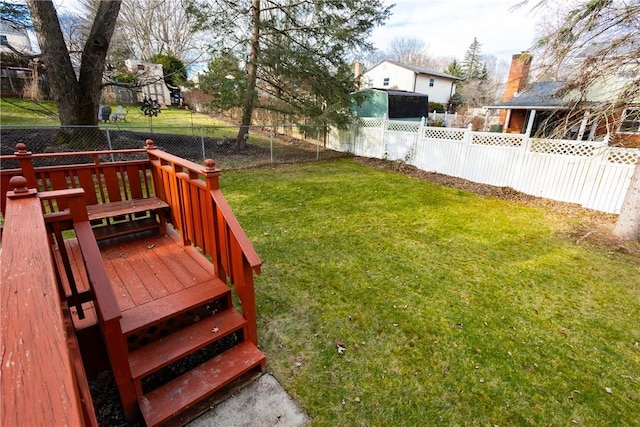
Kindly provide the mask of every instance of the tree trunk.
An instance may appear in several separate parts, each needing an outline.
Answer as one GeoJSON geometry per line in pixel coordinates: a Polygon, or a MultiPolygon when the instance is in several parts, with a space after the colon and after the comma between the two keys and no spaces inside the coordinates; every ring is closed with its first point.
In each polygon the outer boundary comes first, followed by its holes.
{"type": "Polygon", "coordinates": [[[27,0],[38,41],[40,46],[48,80],[51,86],[54,98],[58,107],[61,125],[91,125],[96,126],[98,122],[97,114],[101,96],[102,81],[107,52],[120,7],[121,1],[103,1],[99,4],[89,37],[83,51],[79,77],[76,76],[64,39],[56,11],[52,1],[34,0],[27,0]]]}
{"type": "Polygon", "coordinates": [[[617,236],[627,240],[631,240],[640,241],[640,160],[636,166],[629,188],[628,188],[623,205],[614,232],[617,236]]]}
{"type": "Polygon", "coordinates": [[[241,125],[236,140],[236,146],[239,148],[244,148],[248,138],[256,95],[257,64],[259,51],[260,25],[260,0],[252,0],[252,12],[251,47],[247,65],[247,84],[245,96],[242,107],[242,114],[241,125]]]}

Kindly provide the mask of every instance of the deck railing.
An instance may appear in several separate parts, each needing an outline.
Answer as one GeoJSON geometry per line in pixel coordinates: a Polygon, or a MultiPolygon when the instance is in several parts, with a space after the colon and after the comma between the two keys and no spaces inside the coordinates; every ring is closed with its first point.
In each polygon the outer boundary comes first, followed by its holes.
{"type": "Polygon", "coordinates": [[[6,226],[3,235],[1,259],[2,278],[0,290],[1,298],[1,333],[0,337],[2,381],[1,425],[97,425],[88,386],[80,360],[79,350],[71,324],[71,319],[51,251],[49,235],[42,212],[41,195],[32,189],[28,189],[26,179],[16,176],[3,191],[8,193],[5,209],[6,226]]]}
{"type": "Polygon", "coordinates": [[[202,250],[204,254],[210,257],[214,265],[216,274],[222,281],[232,283],[241,303],[243,315],[248,322],[248,339],[257,345],[257,334],[253,274],[259,274],[262,263],[219,188],[220,171],[216,169],[214,160],[207,159],[204,166],[167,153],[156,148],[151,140],[147,140],[147,150],[152,166],[156,195],[170,205],[171,217],[169,221],[180,234],[183,244],[192,244],[202,250]]]}
{"type": "MultiPolygon", "coordinates": [[[[15,175],[23,175],[27,180],[28,187],[43,191],[85,188],[85,201],[87,205],[153,196],[158,197],[170,205],[170,222],[179,234],[184,245],[193,244],[211,259],[216,274],[221,280],[232,284],[242,306],[242,312],[248,323],[248,339],[257,345],[257,334],[253,274],[260,274],[261,261],[234,215],[219,188],[220,171],[216,169],[214,160],[207,159],[204,166],[167,153],[155,147],[149,139],[145,148],[128,150],[35,154],[28,152],[24,144],[18,144],[14,156],[1,156],[0,161],[20,164],[17,168],[0,170],[0,205],[3,215],[5,211],[5,196],[10,178],[15,175]],[[54,165],[33,165],[38,162],[49,162],[54,165]],[[60,165],[67,158],[68,164],[60,165]]],[[[57,200],[47,199],[42,202],[45,213],[66,210],[68,201],[64,198],[57,200]]]]}

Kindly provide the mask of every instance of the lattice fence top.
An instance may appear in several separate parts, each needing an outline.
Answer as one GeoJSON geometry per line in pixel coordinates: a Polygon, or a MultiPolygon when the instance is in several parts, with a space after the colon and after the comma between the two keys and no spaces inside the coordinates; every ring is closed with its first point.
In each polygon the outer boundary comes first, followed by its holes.
{"type": "Polygon", "coordinates": [[[367,128],[371,128],[382,127],[384,119],[382,118],[360,118],[359,121],[359,126],[362,127],[367,128]]]}
{"type": "Polygon", "coordinates": [[[521,147],[523,142],[523,135],[519,134],[495,133],[475,133],[475,131],[472,135],[472,144],[491,146],[508,147],[521,147]]]}
{"type": "Polygon", "coordinates": [[[531,139],[530,151],[533,152],[545,154],[552,154],[573,156],[590,157],[596,154],[596,149],[602,147],[602,144],[598,143],[575,141],[558,140],[538,139],[531,139]]]}
{"type": "Polygon", "coordinates": [[[625,165],[634,165],[640,162],[640,149],[620,148],[612,147],[609,151],[607,157],[607,162],[609,163],[625,165]]]}
{"type": "Polygon", "coordinates": [[[463,141],[466,131],[463,129],[450,128],[434,127],[426,127],[424,130],[424,137],[430,139],[438,139],[459,141],[463,141]]]}
{"type": "Polygon", "coordinates": [[[406,132],[410,132],[414,133],[418,132],[420,126],[420,122],[413,122],[391,121],[387,121],[387,131],[406,132]]]}

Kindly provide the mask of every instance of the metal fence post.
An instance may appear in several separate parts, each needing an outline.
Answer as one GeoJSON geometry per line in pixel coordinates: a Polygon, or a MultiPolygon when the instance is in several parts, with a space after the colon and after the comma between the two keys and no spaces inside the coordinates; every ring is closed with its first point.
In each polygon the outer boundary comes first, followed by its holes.
{"type": "Polygon", "coordinates": [[[273,124],[270,128],[270,164],[273,164],[273,146],[274,130],[274,126],[273,124]]]}
{"type": "Polygon", "coordinates": [[[206,160],[205,145],[204,136],[203,127],[200,127],[200,131],[201,143],[202,149],[203,161],[206,160]]]}
{"type": "MultiPolygon", "coordinates": [[[[110,136],[109,127],[106,127],[106,136],[108,144],[109,150],[112,151],[113,151],[112,143],[111,140],[110,136]]],[[[113,162],[115,161],[113,152],[111,155],[111,161],[113,162]]]]}

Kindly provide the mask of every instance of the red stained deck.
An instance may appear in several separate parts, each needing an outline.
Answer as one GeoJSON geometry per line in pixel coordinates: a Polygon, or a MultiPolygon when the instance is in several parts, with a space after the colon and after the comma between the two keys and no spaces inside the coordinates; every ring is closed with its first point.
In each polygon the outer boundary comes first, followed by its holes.
{"type": "MultiPolygon", "coordinates": [[[[213,264],[194,248],[181,246],[178,234],[169,229],[169,235],[161,235],[151,232],[146,235],[127,236],[100,242],[99,246],[106,271],[119,307],[124,317],[128,310],[177,293],[185,289],[214,280],[216,277],[213,264]]],[[[75,277],[82,279],[77,281],[78,290],[82,292],[90,288],[82,265],[80,249],[77,239],[73,238],[64,241],[71,260],[71,264],[75,277]]],[[[77,318],[76,311],[72,309],[74,324],[78,330],[96,323],[96,318],[91,302],[87,302],[84,321],[77,318]]]]}
{"type": "Polygon", "coordinates": [[[258,350],[253,275],[260,272],[261,262],[220,191],[215,161],[207,160],[204,166],[161,152],[149,140],[145,149],[96,152],[32,154],[20,143],[14,155],[1,158],[19,164],[19,169],[0,169],[0,208],[5,220],[1,273],[11,287],[2,286],[2,342],[28,343],[30,350],[11,352],[16,363],[2,363],[2,419],[41,425],[97,425],[84,370],[96,359],[103,358],[113,372],[126,419],[131,422],[141,413],[148,426],[170,422],[176,417],[192,417],[190,411],[207,398],[244,375],[265,368],[265,356],[258,350]],[[43,365],[34,361],[52,357],[52,348],[61,364],[50,378],[62,391],[44,387],[46,378],[33,377],[43,365]],[[210,354],[205,362],[174,378],[166,374],[173,362],[195,360],[205,354],[210,354]],[[36,401],[53,404],[34,414],[23,409],[36,401]],[[20,290],[36,285],[43,298],[35,299],[20,290]],[[66,158],[90,159],[89,163],[59,164],[66,158]],[[80,355],[81,339],[95,354],[80,355]],[[56,166],[34,166],[34,160],[52,162],[56,166]],[[239,300],[239,312],[232,304],[232,294],[239,300]],[[173,397],[175,388],[182,390],[180,400],[173,397]],[[26,387],[24,392],[14,393],[14,387],[26,387]],[[16,335],[30,338],[15,341],[16,335]],[[43,316],[48,310],[58,314],[43,316]],[[113,161],[114,154],[124,159],[113,161]],[[75,232],[75,238],[64,237],[75,232]],[[67,415],[76,419],[69,423],[67,415]]]}

